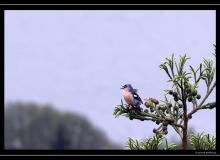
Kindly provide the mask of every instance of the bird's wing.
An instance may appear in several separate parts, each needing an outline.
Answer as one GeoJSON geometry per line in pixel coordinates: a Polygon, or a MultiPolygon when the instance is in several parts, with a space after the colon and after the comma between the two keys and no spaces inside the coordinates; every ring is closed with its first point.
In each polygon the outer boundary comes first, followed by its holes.
{"type": "Polygon", "coordinates": [[[135,93],[136,92],[137,94],[138,90],[137,89],[133,89],[135,93]]]}
{"type": "Polygon", "coordinates": [[[142,100],[141,99],[137,93],[135,91],[133,94],[134,99],[138,100],[139,101],[143,104],[142,100]]]}

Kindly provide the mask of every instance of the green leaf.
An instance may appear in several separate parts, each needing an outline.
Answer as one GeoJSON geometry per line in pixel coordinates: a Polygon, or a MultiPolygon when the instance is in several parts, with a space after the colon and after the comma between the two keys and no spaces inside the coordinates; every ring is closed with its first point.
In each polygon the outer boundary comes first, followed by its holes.
{"type": "Polygon", "coordinates": [[[158,150],[160,145],[161,145],[163,138],[157,138],[156,136],[152,136],[154,137],[144,139],[143,141],[139,141],[136,139],[129,138],[127,143],[127,147],[132,150],[158,150]]]}
{"type": "Polygon", "coordinates": [[[215,150],[216,146],[216,138],[214,136],[210,138],[209,134],[206,134],[205,136],[204,132],[196,134],[194,133],[190,134],[189,137],[190,142],[195,150],[215,150]]]}
{"type": "Polygon", "coordinates": [[[177,64],[175,60],[175,64],[178,75],[180,75],[179,69],[177,64]]]}
{"type": "Polygon", "coordinates": [[[192,72],[195,73],[196,73],[191,65],[189,65],[192,72]]]}
{"type": "Polygon", "coordinates": [[[165,139],[166,145],[164,149],[165,150],[175,150],[177,145],[173,143],[168,144],[166,137],[165,139]]]}

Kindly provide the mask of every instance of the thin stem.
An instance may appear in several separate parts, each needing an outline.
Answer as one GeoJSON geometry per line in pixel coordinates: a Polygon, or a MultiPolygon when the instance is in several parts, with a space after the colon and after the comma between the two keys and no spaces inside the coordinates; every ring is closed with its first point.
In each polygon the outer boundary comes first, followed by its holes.
{"type": "Polygon", "coordinates": [[[194,97],[192,102],[193,104],[193,109],[197,108],[197,101],[195,97],[194,97]]]}
{"type": "Polygon", "coordinates": [[[166,145],[166,149],[168,149],[168,143],[166,138],[165,137],[166,145]]]}
{"type": "Polygon", "coordinates": [[[126,114],[130,116],[128,117],[131,117],[135,119],[138,119],[143,121],[144,120],[152,120],[150,121],[157,120],[163,120],[163,118],[159,117],[146,113],[142,113],[142,115],[132,114],[128,114],[128,113],[126,114]],[[147,116],[149,117],[144,117],[147,116]]]}
{"type": "Polygon", "coordinates": [[[172,126],[174,129],[179,135],[182,140],[182,135],[179,129],[180,128],[175,127],[177,126],[172,126]]]}
{"type": "Polygon", "coordinates": [[[184,129],[184,126],[180,124],[174,123],[171,124],[177,127],[181,127],[180,128],[184,129]]]}
{"type": "Polygon", "coordinates": [[[161,112],[158,110],[155,111],[163,117],[161,118],[165,118],[165,115],[161,112]]]}
{"type": "Polygon", "coordinates": [[[144,120],[153,120],[155,119],[144,117],[143,117],[135,115],[131,115],[129,116],[135,119],[144,120]]]}
{"type": "Polygon", "coordinates": [[[211,93],[216,86],[216,80],[213,85],[210,90],[209,90],[204,98],[198,106],[198,108],[201,107],[211,93]]]}
{"type": "Polygon", "coordinates": [[[193,116],[191,115],[197,112],[198,110],[205,109],[212,109],[216,107],[216,102],[211,102],[213,103],[208,103],[208,104],[201,106],[203,107],[199,107],[197,108],[192,110],[188,115],[188,117],[189,117],[193,116]]]}
{"type": "Polygon", "coordinates": [[[161,125],[156,129],[157,131],[162,128],[163,125],[161,125]]]}
{"type": "MultiPolygon", "coordinates": [[[[171,72],[173,77],[172,78],[175,76],[173,68],[171,68],[171,72]]],[[[177,91],[179,95],[181,95],[178,87],[177,90],[177,91]]],[[[177,81],[177,83],[180,88],[180,85],[177,81]]],[[[171,78],[171,80],[172,80],[172,79],[171,78]]]]}
{"type": "Polygon", "coordinates": [[[182,124],[184,120],[185,119],[181,119],[180,123],[178,124],[182,125],[182,124]]]}
{"type": "MultiPolygon", "coordinates": [[[[143,116],[146,116],[151,117],[151,118],[160,120],[161,118],[151,114],[147,113],[142,113],[143,116]]],[[[143,118],[145,117],[138,116],[138,117],[143,118]]]]}

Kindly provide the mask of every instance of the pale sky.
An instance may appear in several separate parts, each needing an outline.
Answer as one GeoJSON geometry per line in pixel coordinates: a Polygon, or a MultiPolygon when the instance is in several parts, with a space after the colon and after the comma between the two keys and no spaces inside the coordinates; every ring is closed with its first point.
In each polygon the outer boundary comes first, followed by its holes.
{"type": "MultiPolygon", "coordinates": [[[[159,70],[159,66],[166,57],[170,57],[173,52],[176,56],[185,53],[191,58],[187,64],[197,65],[205,58],[214,58],[211,53],[215,51],[213,46],[216,42],[216,18],[215,11],[144,11],[129,11],[125,10],[109,11],[86,11],[81,10],[75,11],[10,11],[5,11],[5,102],[21,100],[26,101],[32,101],[43,104],[50,103],[60,110],[67,111],[74,111],[84,115],[96,126],[104,130],[108,137],[115,142],[125,145],[128,137],[142,139],[153,135],[152,131],[156,124],[152,122],[135,120],[131,121],[124,117],[114,118],[113,113],[114,107],[119,104],[122,97],[120,88],[122,84],[130,83],[137,89],[141,98],[154,97],[163,100],[163,90],[168,89],[171,85],[165,81],[169,80],[163,70],[159,70]]],[[[190,127],[194,127],[197,132],[205,132],[215,135],[216,127],[216,122],[215,109],[211,110],[201,111],[195,114],[189,124],[190,127]]],[[[199,91],[203,97],[206,90],[205,86],[203,82],[199,87],[199,91]]],[[[215,101],[216,96],[214,91],[207,102],[215,101]]],[[[170,130],[169,137],[175,137],[177,134],[170,130]]]]}

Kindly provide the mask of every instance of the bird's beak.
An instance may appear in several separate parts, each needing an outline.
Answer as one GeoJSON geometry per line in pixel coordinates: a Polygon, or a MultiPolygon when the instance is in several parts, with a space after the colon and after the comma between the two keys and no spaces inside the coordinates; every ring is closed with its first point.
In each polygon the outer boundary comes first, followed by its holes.
{"type": "Polygon", "coordinates": [[[119,89],[124,89],[124,86],[123,86],[119,89]]]}

